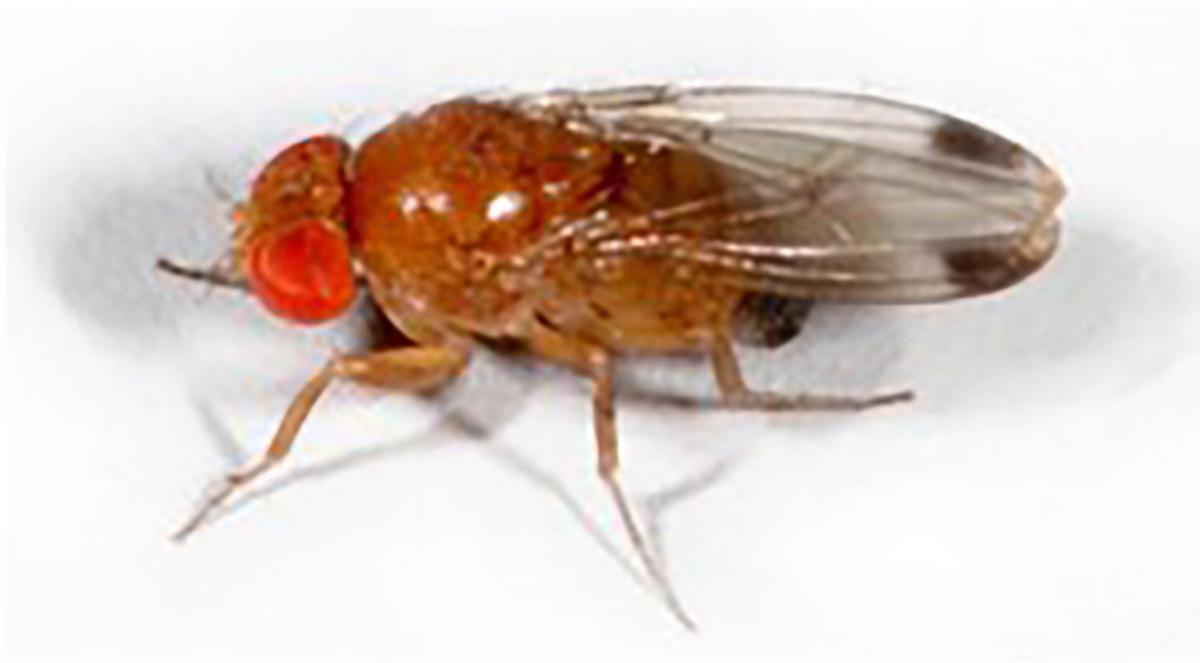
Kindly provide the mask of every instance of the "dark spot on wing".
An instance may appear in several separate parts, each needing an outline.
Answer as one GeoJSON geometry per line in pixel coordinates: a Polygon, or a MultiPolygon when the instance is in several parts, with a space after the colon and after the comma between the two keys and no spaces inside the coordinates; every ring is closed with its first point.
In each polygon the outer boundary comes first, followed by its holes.
{"type": "Polygon", "coordinates": [[[947,117],[931,136],[931,146],[936,152],[965,160],[1008,168],[1016,167],[1020,147],[1008,140],[968,122],[947,117]]]}
{"type": "Polygon", "coordinates": [[[736,340],[744,344],[769,348],[779,347],[798,335],[813,305],[811,300],[797,299],[767,294],[748,294],[742,298],[735,313],[733,323],[733,333],[736,340]]]}
{"type": "Polygon", "coordinates": [[[952,251],[942,257],[949,272],[948,278],[952,282],[971,292],[988,292],[1007,286],[1021,279],[1025,275],[1010,262],[1008,251],[975,248],[952,251]]]}

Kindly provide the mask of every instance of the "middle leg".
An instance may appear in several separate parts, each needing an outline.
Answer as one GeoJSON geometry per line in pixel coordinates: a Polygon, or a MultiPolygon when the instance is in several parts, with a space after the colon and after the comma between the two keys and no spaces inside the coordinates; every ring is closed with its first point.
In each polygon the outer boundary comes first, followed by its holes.
{"type": "Polygon", "coordinates": [[[608,353],[596,350],[590,362],[591,368],[594,429],[597,445],[599,474],[608,489],[617,509],[622,525],[635,552],[665,604],[686,629],[695,630],[695,624],[684,609],[659,561],[652,553],[642,529],[625,494],[618,477],[620,467],[615,419],[614,392],[614,361],[608,353]]]}
{"type": "Polygon", "coordinates": [[[594,344],[543,325],[536,325],[529,339],[530,348],[535,354],[567,366],[591,379],[594,433],[597,446],[597,465],[598,473],[613,500],[627,538],[656,591],[672,614],[689,630],[694,629],[694,623],[683,608],[663,568],[653,553],[619,480],[620,464],[615,416],[614,389],[614,359],[610,352],[594,344]]]}

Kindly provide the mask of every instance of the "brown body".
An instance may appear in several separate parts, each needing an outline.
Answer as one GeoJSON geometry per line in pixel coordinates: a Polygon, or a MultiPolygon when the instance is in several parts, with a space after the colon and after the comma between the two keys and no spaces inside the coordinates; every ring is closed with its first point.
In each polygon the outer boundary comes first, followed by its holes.
{"type": "Polygon", "coordinates": [[[316,136],[285,149],[265,166],[235,216],[236,275],[210,274],[164,264],[169,271],[221,283],[244,284],[273,314],[305,325],[332,319],[349,310],[362,280],[387,318],[411,341],[361,354],[335,356],[298,392],[261,459],[233,474],[177,534],[184,538],[234,492],[286,456],[318,397],[338,379],[412,392],[439,390],[466,369],[475,339],[514,341],[535,355],[565,364],[590,378],[598,470],[614,500],[630,543],[664,602],[685,626],[691,623],[647,544],[620,485],[614,398],[615,363],[624,354],[686,350],[708,353],[723,405],[754,410],[861,409],[910,399],[908,390],[871,396],[787,395],[752,390],[744,383],[731,342],[734,337],[774,347],[794,336],[811,300],[905,303],[940,301],[1001,290],[1033,273],[1054,251],[1058,228],[1053,213],[1064,192],[1056,173],[1021,147],[972,124],[922,108],[861,95],[782,89],[638,87],[578,93],[552,93],[492,102],[458,99],[394,121],[355,150],[337,136],[316,136]]]}
{"type": "Polygon", "coordinates": [[[450,333],[527,339],[537,325],[616,351],[664,350],[699,346],[728,325],[740,293],[729,287],[690,284],[662,273],[672,267],[659,260],[591,261],[572,254],[571,244],[519,266],[521,256],[549,242],[569,224],[598,215],[632,218],[723,192],[722,170],[695,154],[630,142],[608,141],[571,130],[562,124],[532,119],[507,108],[470,101],[457,101],[437,106],[417,118],[402,118],[369,139],[358,152],[351,166],[350,219],[354,244],[367,275],[372,295],[396,324],[415,339],[450,333]]]}

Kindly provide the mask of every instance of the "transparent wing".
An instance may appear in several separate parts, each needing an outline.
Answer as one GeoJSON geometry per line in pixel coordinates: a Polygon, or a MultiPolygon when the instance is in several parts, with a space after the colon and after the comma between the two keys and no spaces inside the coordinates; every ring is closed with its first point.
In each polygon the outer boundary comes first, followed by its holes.
{"type": "Polygon", "coordinates": [[[513,103],[531,114],[552,114],[583,130],[702,155],[728,172],[729,187],[721,193],[624,218],[586,220],[566,230],[587,240],[582,256],[594,259],[672,260],[680,277],[722,282],[756,291],[804,298],[891,302],[933,301],[999,290],[1031,274],[1053,254],[1059,229],[1053,213],[1065,193],[1059,177],[1039,159],[1013,142],[970,123],[930,110],[870,96],[798,89],[636,87],[585,92],[556,92],[516,98],[513,103]]]}

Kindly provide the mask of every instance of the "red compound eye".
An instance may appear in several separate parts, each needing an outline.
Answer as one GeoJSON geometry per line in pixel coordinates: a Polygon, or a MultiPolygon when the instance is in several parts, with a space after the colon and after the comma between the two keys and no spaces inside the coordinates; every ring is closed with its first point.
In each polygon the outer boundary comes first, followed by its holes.
{"type": "Polygon", "coordinates": [[[300,323],[318,323],[334,318],[347,309],[355,297],[355,287],[349,243],[346,233],[331,221],[317,219],[308,219],[269,229],[251,240],[245,253],[244,270],[252,290],[266,308],[283,318],[300,323]]]}

